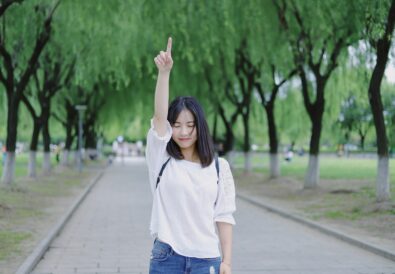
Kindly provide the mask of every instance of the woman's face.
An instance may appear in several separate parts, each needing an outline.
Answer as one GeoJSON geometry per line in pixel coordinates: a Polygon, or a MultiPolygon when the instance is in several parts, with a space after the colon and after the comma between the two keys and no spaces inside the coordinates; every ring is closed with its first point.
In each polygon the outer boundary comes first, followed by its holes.
{"type": "Polygon", "coordinates": [[[181,111],[175,122],[172,126],[172,137],[173,139],[181,149],[186,149],[190,148],[194,146],[197,140],[197,133],[193,114],[188,110],[186,109],[181,111]]]}

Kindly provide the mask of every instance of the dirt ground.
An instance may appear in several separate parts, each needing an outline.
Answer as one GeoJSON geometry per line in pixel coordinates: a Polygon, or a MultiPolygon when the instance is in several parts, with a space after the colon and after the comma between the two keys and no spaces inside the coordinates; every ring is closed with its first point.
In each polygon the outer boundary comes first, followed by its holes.
{"type": "MultiPolygon", "coordinates": [[[[89,183],[98,173],[97,168],[93,168],[84,174],[84,176],[75,175],[71,175],[67,178],[73,179],[79,176],[82,181],[69,188],[60,195],[46,197],[44,201],[37,202],[34,197],[28,197],[32,201],[31,206],[35,208],[39,214],[28,218],[14,219],[12,224],[5,225],[0,222],[0,230],[7,227],[7,230],[12,229],[19,231],[29,232],[31,236],[22,242],[18,248],[18,252],[14,252],[9,256],[3,260],[0,260],[0,274],[5,274],[14,273],[27,257],[52,228],[68,210],[89,183]]],[[[37,183],[31,179],[22,178],[19,183],[20,185],[37,183]]],[[[0,208],[2,210],[12,210],[5,208],[0,208]]],[[[55,174],[60,170],[58,170],[52,172],[55,174]]]]}
{"type": "Polygon", "coordinates": [[[254,173],[246,174],[237,171],[234,172],[236,188],[237,192],[259,198],[265,203],[310,220],[317,222],[326,226],[390,251],[395,252],[395,203],[391,202],[383,203],[379,203],[375,202],[374,191],[374,187],[371,182],[358,180],[320,180],[319,186],[314,189],[303,189],[303,182],[287,177],[283,177],[276,179],[270,179],[261,174],[254,173]]]}

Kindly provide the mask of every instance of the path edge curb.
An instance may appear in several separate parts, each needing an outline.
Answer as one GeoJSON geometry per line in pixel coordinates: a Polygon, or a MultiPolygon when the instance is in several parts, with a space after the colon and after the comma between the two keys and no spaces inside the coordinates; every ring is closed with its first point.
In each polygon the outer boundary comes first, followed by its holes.
{"type": "Polygon", "coordinates": [[[355,238],[348,235],[332,228],[328,228],[316,222],[305,219],[299,216],[294,215],[287,212],[278,208],[268,205],[261,201],[256,198],[248,197],[244,194],[237,193],[237,197],[249,203],[267,210],[280,216],[294,221],[319,231],[320,232],[338,239],[373,253],[380,256],[384,257],[390,260],[395,261],[395,253],[355,238]]]}
{"type": "Polygon", "coordinates": [[[71,217],[89,193],[104,174],[104,170],[101,170],[91,181],[80,196],[78,197],[69,209],[60,219],[49,231],[46,237],[43,238],[37,245],[29,256],[25,260],[20,266],[14,274],[29,274],[34,268],[42,258],[52,242],[60,233],[71,217]]]}

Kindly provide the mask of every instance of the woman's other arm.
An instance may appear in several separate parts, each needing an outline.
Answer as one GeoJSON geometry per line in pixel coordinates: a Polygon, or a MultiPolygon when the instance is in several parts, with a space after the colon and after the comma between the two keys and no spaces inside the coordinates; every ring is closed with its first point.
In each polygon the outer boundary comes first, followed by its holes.
{"type": "Polygon", "coordinates": [[[220,269],[220,274],[224,273],[225,274],[230,274],[231,272],[232,256],[232,239],[233,225],[228,223],[222,222],[217,222],[217,225],[220,242],[221,246],[222,254],[222,261],[220,269]]]}
{"type": "Polygon", "coordinates": [[[170,72],[173,65],[173,61],[171,55],[172,42],[172,38],[169,36],[166,52],[161,51],[154,59],[154,61],[158,69],[158,75],[155,93],[155,109],[153,123],[154,123],[154,127],[157,132],[159,136],[164,136],[166,132],[166,127],[168,110],[169,94],[169,84],[170,72]]]}

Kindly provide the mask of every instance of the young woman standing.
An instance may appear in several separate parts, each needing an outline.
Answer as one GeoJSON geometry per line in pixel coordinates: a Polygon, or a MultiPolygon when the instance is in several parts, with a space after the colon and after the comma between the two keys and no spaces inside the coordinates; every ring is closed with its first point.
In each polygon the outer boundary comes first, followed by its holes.
{"type": "Polygon", "coordinates": [[[199,103],[192,97],[178,97],[169,105],[169,80],[173,62],[171,54],[172,39],[169,38],[166,52],[161,51],[154,60],[158,70],[158,76],[155,94],[155,111],[147,137],[146,157],[153,199],[150,230],[154,240],[150,263],[150,274],[164,273],[169,274],[231,274],[232,230],[235,223],[233,214],[236,209],[235,202],[235,190],[233,178],[228,162],[224,159],[215,157],[213,141],[210,135],[203,111],[199,103]]]}

